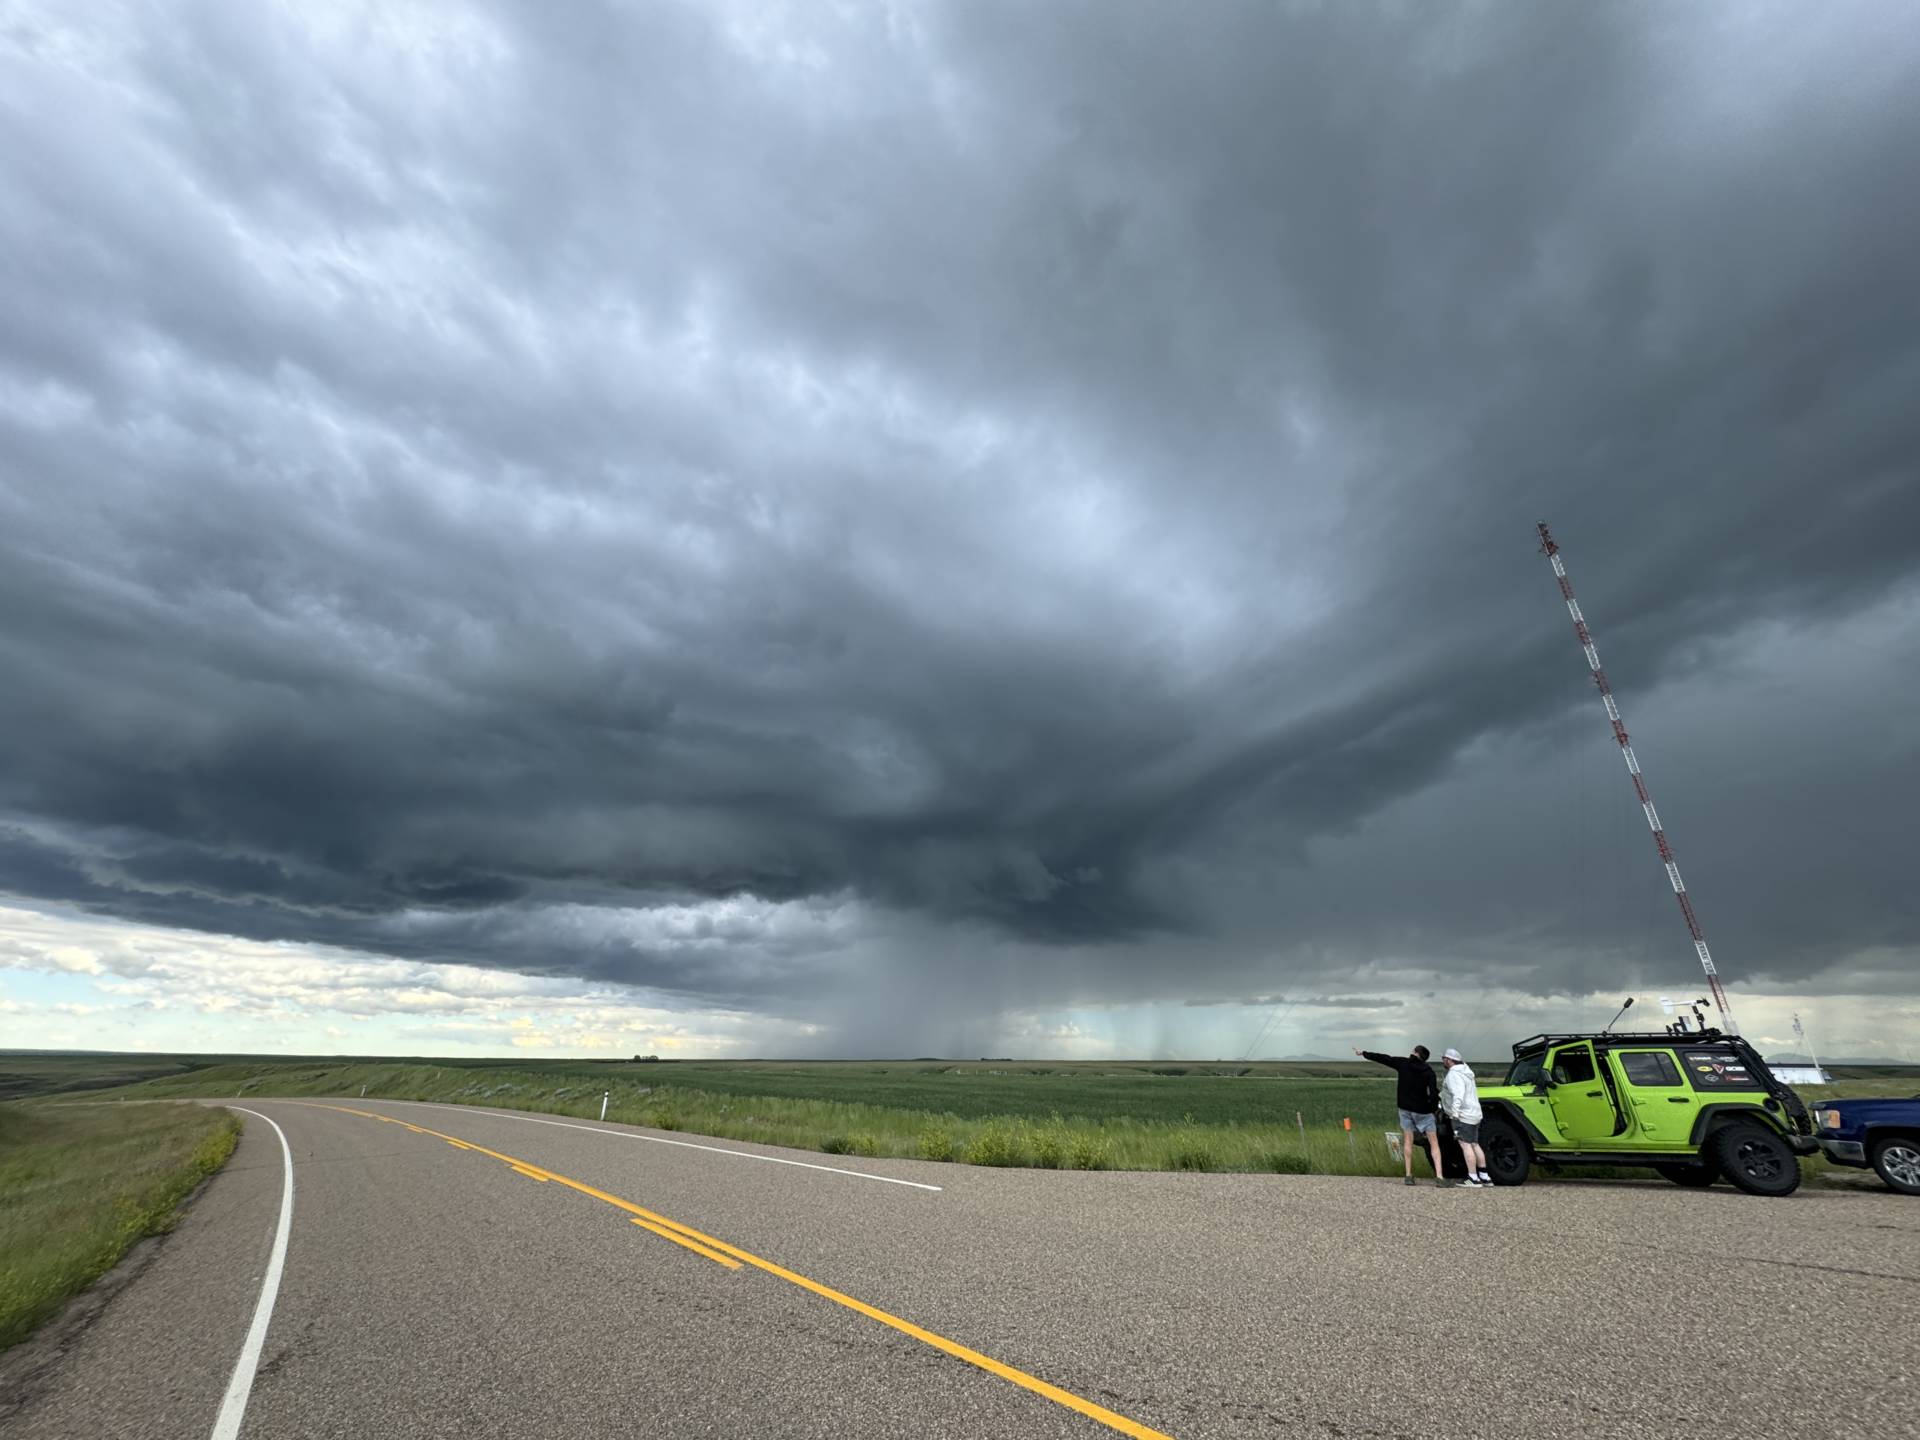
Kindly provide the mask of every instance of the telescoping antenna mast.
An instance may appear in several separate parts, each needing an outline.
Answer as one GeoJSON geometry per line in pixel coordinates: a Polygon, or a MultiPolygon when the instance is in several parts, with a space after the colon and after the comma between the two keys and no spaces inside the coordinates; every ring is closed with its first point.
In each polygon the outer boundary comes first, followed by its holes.
{"type": "Polygon", "coordinates": [[[1724,989],[1660,821],[1651,799],[1617,704],[1555,542],[1545,521],[1537,524],[1542,552],[1548,556],[1593,678],[1603,700],[1616,739],[1694,945],[1725,1031],[1731,1035],[1739,1032],[1724,989]]]}

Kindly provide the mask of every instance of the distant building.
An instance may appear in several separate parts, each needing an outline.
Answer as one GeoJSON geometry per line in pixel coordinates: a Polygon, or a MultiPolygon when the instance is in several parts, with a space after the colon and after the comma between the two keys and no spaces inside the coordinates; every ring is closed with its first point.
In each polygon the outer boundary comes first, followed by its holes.
{"type": "Polygon", "coordinates": [[[1768,1062],[1768,1067],[1776,1078],[1788,1085],[1823,1085],[1831,1083],[1833,1076],[1822,1067],[1803,1063],[1780,1063],[1768,1062]]]}

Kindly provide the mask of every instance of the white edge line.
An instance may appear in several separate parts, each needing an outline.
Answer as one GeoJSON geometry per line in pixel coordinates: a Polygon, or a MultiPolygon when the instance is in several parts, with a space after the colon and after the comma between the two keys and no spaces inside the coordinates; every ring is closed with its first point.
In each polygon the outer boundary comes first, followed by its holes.
{"type": "Polygon", "coordinates": [[[237,1440],[280,1284],[290,1232],[293,1203],[294,1179],[290,1148],[283,1131],[271,1117],[245,1107],[230,1105],[224,1107],[265,1120],[278,1136],[283,1154],[283,1189],[276,1236],[252,1321],[225,1393],[211,1435],[211,1440],[237,1440]]]}
{"type": "Polygon", "coordinates": [[[940,1192],[943,1187],[874,1174],[696,1143],[543,1118],[520,1113],[492,1111],[472,1106],[398,1100],[384,1100],[379,1097],[366,1097],[380,1103],[413,1105],[570,1128],[615,1137],[701,1150],[771,1163],[775,1163],[936,1192],[940,1192]]]}

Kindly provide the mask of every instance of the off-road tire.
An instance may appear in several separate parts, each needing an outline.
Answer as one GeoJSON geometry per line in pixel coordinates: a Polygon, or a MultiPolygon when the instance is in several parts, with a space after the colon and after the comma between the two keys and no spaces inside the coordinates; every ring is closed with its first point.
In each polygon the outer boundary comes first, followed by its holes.
{"type": "Polygon", "coordinates": [[[1783,1197],[1796,1191],[1802,1178],[1798,1159],[1784,1139],[1768,1126],[1749,1121],[1735,1121],[1714,1132],[1706,1147],[1707,1158],[1738,1189],[1756,1196],[1783,1197]]]}
{"type": "Polygon", "coordinates": [[[1920,1194],[1920,1139],[1908,1136],[1892,1136],[1875,1142],[1872,1151],[1873,1166],[1885,1184],[1894,1191],[1911,1195],[1920,1194]]]}
{"type": "Polygon", "coordinates": [[[1496,1186],[1513,1186],[1523,1184],[1528,1177],[1531,1164],[1531,1150],[1523,1134],[1509,1121],[1489,1115],[1481,1126],[1479,1143],[1485,1154],[1488,1173],[1496,1186]]]}
{"type": "Polygon", "coordinates": [[[1669,1181],[1685,1188],[1707,1188],[1722,1177],[1716,1167],[1705,1163],[1667,1163],[1654,1166],[1655,1171],[1669,1181]]]}

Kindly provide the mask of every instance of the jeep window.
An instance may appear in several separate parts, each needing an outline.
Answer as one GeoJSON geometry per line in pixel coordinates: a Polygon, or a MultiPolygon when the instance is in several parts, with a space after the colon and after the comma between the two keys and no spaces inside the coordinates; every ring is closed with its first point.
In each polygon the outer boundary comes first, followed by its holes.
{"type": "Polygon", "coordinates": [[[1593,1080],[1596,1076],[1591,1052],[1583,1046],[1559,1051],[1553,1056],[1552,1075],[1555,1082],[1563,1085],[1593,1080]]]}
{"type": "Polygon", "coordinates": [[[1546,1076],[1541,1056],[1535,1055],[1517,1059],[1513,1063],[1505,1079],[1506,1085],[1531,1087],[1544,1084],[1546,1076]]]}
{"type": "Polygon", "coordinates": [[[1712,1091],[1725,1090],[1757,1090],[1763,1088],[1749,1073],[1743,1061],[1730,1051],[1704,1050],[1683,1051],[1681,1057],[1688,1079],[1695,1089],[1712,1091]]]}
{"type": "Polygon", "coordinates": [[[1662,1051],[1627,1051],[1619,1053],[1620,1064],[1629,1083],[1638,1086],[1680,1086],[1683,1082],[1678,1067],[1670,1055],[1662,1051]]]}

